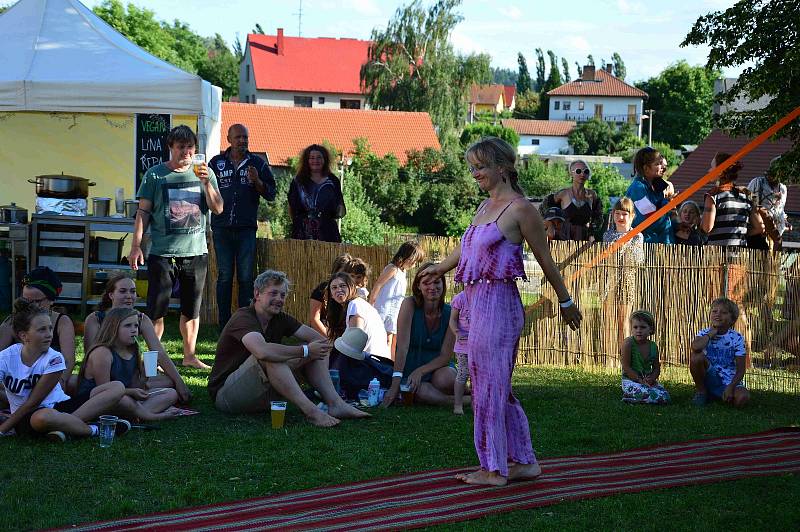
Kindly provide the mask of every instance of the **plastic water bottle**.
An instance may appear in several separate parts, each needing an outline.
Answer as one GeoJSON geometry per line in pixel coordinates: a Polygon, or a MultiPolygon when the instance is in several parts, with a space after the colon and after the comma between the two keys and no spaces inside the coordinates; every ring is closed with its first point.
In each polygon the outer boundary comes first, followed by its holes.
{"type": "Polygon", "coordinates": [[[377,378],[373,378],[369,383],[368,388],[368,402],[369,406],[377,406],[379,402],[380,384],[377,378]]]}

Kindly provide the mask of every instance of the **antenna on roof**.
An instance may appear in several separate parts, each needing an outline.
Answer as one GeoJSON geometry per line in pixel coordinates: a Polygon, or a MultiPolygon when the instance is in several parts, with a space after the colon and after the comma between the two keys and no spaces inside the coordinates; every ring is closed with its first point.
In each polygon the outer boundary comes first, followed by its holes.
{"type": "Polygon", "coordinates": [[[298,37],[302,37],[302,17],[303,13],[302,4],[302,0],[299,0],[299,11],[293,14],[298,17],[298,37]]]}

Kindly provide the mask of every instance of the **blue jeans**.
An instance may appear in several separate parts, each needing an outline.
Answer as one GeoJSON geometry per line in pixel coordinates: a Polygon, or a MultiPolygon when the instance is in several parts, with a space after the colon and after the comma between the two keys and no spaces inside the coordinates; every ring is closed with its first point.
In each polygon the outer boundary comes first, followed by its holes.
{"type": "Polygon", "coordinates": [[[253,296],[254,267],[255,263],[256,233],[256,228],[213,228],[213,238],[217,263],[217,274],[216,292],[218,311],[219,328],[224,327],[231,315],[233,273],[235,264],[238,283],[238,307],[244,307],[249,305],[253,296]]]}

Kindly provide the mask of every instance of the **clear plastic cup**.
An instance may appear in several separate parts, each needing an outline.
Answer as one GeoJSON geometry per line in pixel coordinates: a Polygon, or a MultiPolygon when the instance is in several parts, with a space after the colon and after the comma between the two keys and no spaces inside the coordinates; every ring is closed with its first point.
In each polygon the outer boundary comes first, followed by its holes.
{"type": "Polygon", "coordinates": [[[142,354],[145,374],[146,377],[157,377],[157,367],[158,351],[147,351],[142,354]]]}
{"type": "Polygon", "coordinates": [[[116,427],[118,420],[118,416],[108,415],[99,416],[100,447],[107,448],[111,446],[114,439],[116,427]]]}
{"type": "Polygon", "coordinates": [[[201,167],[206,164],[206,158],[205,154],[199,153],[193,155],[192,163],[195,175],[199,177],[198,173],[200,168],[201,167]]]}
{"type": "Polygon", "coordinates": [[[285,421],[285,417],[287,405],[287,401],[272,401],[270,410],[271,414],[271,423],[273,429],[278,429],[283,428],[285,421]]]}

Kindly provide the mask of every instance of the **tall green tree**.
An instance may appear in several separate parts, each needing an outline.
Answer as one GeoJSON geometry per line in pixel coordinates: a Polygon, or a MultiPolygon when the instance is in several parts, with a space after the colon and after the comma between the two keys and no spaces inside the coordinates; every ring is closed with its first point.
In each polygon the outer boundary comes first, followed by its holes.
{"type": "Polygon", "coordinates": [[[547,52],[550,62],[549,74],[542,90],[546,92],[561,86],[563,84],[559,70],[558,59],[556,55],[550,49],[547,52]]]}
{"type": "Polygon", "coordinates": [[[577,69],[577,75],[576,79],[581,79],[583,68],[578,61],[575,61],[576,71],[577,69]]]}
{"type": "Polygon", "coordinates": [[[618,78],[624,80],[626,76],[626,68],[623,60],[620,55],[616,52],[612,55],[613,69],[613,75],[618,78]]]}
{"type": "Polygon", "coordinates": [[[587,57],[587,65],[592,66],[596,66],[595,63],[595,61],[592,54],[589,54],[587,57]]]}
{"type": "Polygon", "coordinates": [[[686,61],[680,61],[667,67],[657,76],[635,85],[649,94],[648,107],[656,110],[652,125],[654,138],[677,148],[684,144],[698,144],[709,134],[712,124],[713,84],[719,73],[702,66],[690,66],[686,61]]]}
{"type": "Polygon", "coordinates": [[[518,78],[518,72],[507,68],[499,68],[491,67],[490,70],[492,83],[493,83],[511,86],[511,85],[516,86],[518,78]]]}
{"type": "Polygon", "coordinates": [[[535,53],[537,58],[536,75],[536,83],[533,89],[537,92],[540,92],[545,82],[545,63],[543,50],[540,48],[536,48],[535,53]]]}
{"type": "MultiPolygon", "coordinates": [[[[730,103],[742,96],[754,101],[768,95],[770,101],[763,109],[744,111],[731,110],[720,117],[720,125],[738,134],[758,135],[800,105],[800,30],[800,3],[792,0],[751,0],[737,2],[725,11],[716,11],[698,18],[681,46],[696,45],[708,45],[710,49],[706,69],[713,69],[746,65],[733,88],[726,93],[718,96],[720,103],[730,103]]],[[[791,139],[794,145],[780,160],[786,181],[800,182],[800,144],[800,120],[796,119],[779,133],[791,139]]]]}
{"type": "Polygon", "coordinates": [[[516,92],[521,94],[531,90],[531,80],[527,65],[526,59],[522,53],[518,51],[518,74],[516,86],[516,92]]]}
{"type": "Polygon", "coordinates": [[[568,60],[564,57],[562,57],[561,62],[562,60],[563,75],[563,79],[564,83],[569,83],[571,80],[571,76],[569,72],[569,64],[568,60]]]}
{"type": "Polygon", "coordinates": [[[539,94],[531,90],[524,93],[518,93],[515,97],[515,107],[513,113],[513,118],[526,119],[532,119],[537,118],[540,105],[539,94]]]}
{"type": "Polygon", "coordinates": [[[576,154],[597,155],[607,155],[623,151],[640,144],[638,138],[632,128],[626,124],[616,128],[603,120],[595,118],[579,125],[569,134],[569,142],[576,154]]]}
{"type": "Polygon", "coordinates": [[[221,88],[225,99],[230,99],[230,97],[238,94],[239,72],[240,61],[231,51],[222,37],[217,33],[214,38],[209,40],[207,47],[208,51],[204,60],[200,63],[197,73],[204,79],[221,88]]]}
{"type": "Polygon", "coordinates": [[[488,55],[457,56],[450,43],[450,34],[463,17],[454,11],[462,0],[439,0],[425,10],[419,0],[415,0],[406,6],[399,8],[384,29],[373,29],[367,60],[361,69],[360,76],[367,100],[372,108],[428,112],[439,131],[440,140],[451,136],[461,123],[466,113],[466,102],[470,85],[477,83],[485,83],[490,79],[488,55]]]}

